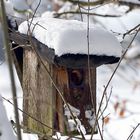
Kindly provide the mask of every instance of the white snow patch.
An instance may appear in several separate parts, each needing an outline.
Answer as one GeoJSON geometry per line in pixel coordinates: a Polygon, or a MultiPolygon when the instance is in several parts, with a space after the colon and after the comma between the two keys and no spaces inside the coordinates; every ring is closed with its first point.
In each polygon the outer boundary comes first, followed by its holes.
{"type": "Polygon", "coordinates": [[[8,14],[14,15],[14,12],[12,3],[8,0],[6,1],[6,0],[4,2],[7,15],[8,14]]]}
{"type": "Polygon", "coordinates": [[[71,117],[71,113],[70,113],[69,109],[70,108],[74,116],[79,116],[80,114],[80,110],[74,107],[69,104],[68,103],[69,107],[69,108],[65,105],[64,106],[64,115],[66,115],[69,119],[71,117]]]}
{"type": "Polygon", "coordinates": [[[86,110],[85,112],[85,116],[87,119],[91,127],[93,127],[95,123],[95,117],[96,117],[93,110],[86,110]]]}
{"type": "MultiPolygon", "coordinates": [[[[32,23],[30,29],[31,33],[32,31],[32,36],[33,36],[38,40],[49,47],[55,49],[55,54],[59,56],[69,53],[74,54],[88,54],[87,35],[87,23],[84,23],[80,21],[72,20],[68,20],[52,18],[40,17],[42,18],[35,18],[32,23]]],[[[121,55],[121,48],[120,44],[113,34],[112,34],[106,30],[102,29],[104,28],[95,27],[95,25],[90,25],[89,40],[89,54],[96,55],[100,55],[113,56],[120,57],[121,55]]],[[[26,21],[19,26],[19,32],[25,34],[27,34],[28,30],[28,22],[26,21]]]]}
{"type": "Polygon", "coordinates": [[[25,0],[20,1],[18,0],[8,0],[12,3],[10,4],[13,4],[13,7],[18,10],[22,10],[20,11],[25,10],[29,9],[29,7],[26,2],[25,0]]]}
{"type": "Polygon", "coordinates": [[[2,102],[2,98],[0,94],[0,140],[16,140],[16,138],[13,132],[12,127],[9,121],[8,120],[6,112],[4,106],[2,102]]]}
{"type": "Polygon", "coordinates": [[[140,46],[132,46],[132,48],[127,52],[126,57],[126,58],[130,59],[135,58],[139,56],[140,56],[140,46]]]}
{"type": "MultiPolygon", "coordinates": [[[[140,18],[138,18],[139,16],[140,11],[139,9],[135,9],[130,12],[126,14],[123,14],[125,15],[117,18],[105,17],[107,18],[101,17],[96,17],[97,22],[98,21],[105,27],[109,30],[112,30],[113,32],[124,33],[138,25],[140,22],[140,18]]],[[[97,12],[99,11],[100,14],[104,14],[104,11],[105,7],[100,7],[102,8],[99,8],[97,12]]]]}

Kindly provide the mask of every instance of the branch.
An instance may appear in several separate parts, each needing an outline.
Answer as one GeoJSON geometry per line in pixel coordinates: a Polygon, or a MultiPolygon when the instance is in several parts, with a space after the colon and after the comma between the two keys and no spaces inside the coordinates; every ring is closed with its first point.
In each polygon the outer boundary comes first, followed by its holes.
{"type": "Polygon", "coordinates": [[[119,0],[118,3],[121,5],[125,5],[131,7],[136,8],[140,7],[140,2],[136,2],[130,1],[119,0]]]}
{"type": "Polygon", "coordinates": [[[62,0],[66,2],[67,1],[68,1],[74,4],[75,5],[79,4],[83,6],[95,6],[104,4],[110,2],[114,3],[118,3],[120,5],[124,5],[135,8],[140,7],[140,2],[132,2],[120,0],[115,0],[117,1],[113,0],[100,0],[91,2],[87,2],[78,0],[62,0]]]}
{"type": "Polygon", "coordinates": [[[62,0],[65,2],[69,1],[70,2],[74,4],[75,5],[79,4],[83,6],[95,6],[100,5],[104,3],[112,1],[113,0],[100,0],[92,2],[88,2],[77,0],[62,0]]]}
{"type": "Polygon", "coordinates": [[[17,124],[17,128],[18,140],[22,140],[20,127],[19,118],[18,110],[17,97],[16,88],[14,74],[12,63],[12,59],[9,45],[10,40],[9,42],[8,28],[6,16],[4,2],[5,1],[1,0],[0,5],[1,3],[1,10],[2,20],[4,35],[4,46],[6,50],[7,59],[9,71],[10,74],[11,86],[13,98],[14,106],[15,119],[17,124]]]}
{"type": "Polygon", "coordinates": [[[136,31],[137,28],[140,27],[140,24],[138,24],[138,25],[134,27],[125,33],[123,35],[123,40],[126,35],[132,33],[130,32],[136,31]]]}
{"type": "Polygon", "coordinates": [[[131,140],[133,136],[133,135],[136,130],[140,125],[140,123],[137,124],[137,125],[130,134],[127,139],[127,140],[131,140]]]}
{"type": "Polygon", "coordinates": [[[96,13],[91,13],[80,11],[66,11],[68,12],[55,13],[54,16],[56,18],[60,17],[61,15],[72,14],[80,14],[89,15],[87,14],[91,15],[103,17],[119,17],[122,15],[110,15],[106,14],[104,15],[96,13]]]}

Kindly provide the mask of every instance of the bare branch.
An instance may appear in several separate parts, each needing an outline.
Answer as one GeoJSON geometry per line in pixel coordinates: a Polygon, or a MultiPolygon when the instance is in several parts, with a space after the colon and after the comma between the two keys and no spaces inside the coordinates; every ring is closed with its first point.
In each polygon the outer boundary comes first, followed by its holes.
{"type": "Polygon", "coordinates": [[[80,14],[89,15],[87,14],[101,17],[120,17],[123,15],[110,15],[106,14],[104,15],[96,13],[93,13],[89,12],[91,13],[80,11],[66,11],[68,12],[55,13],[54,16],[55,17],[57,18],[61,16],[61,15],[72,14],[80,14]]]}
{"type": "Polygon", "coordinates": [[[127,34],[129,34],[134,31],[139,27],[140,27],[140,24],[137,25],[125,33],[123,35],[123,40],[124,38],[127,34]]]}
{"type": "Polygon", "coordinates": [[[83,6],[94,6],[102,4],[113,0],[100,0],[92,2],[88,2],[77,0],[62,0],[66,2],[67,1],[68,1],[76,5],[79,4],[83,6]]]}
{"type": "Polygon", "coordinates": [[[125,5],[131,7],[133,8],[131,9],[136,8],[140,7],[140,2],[126,1],[122,0],[118,0],[118,4],[123,5],[125,5]]]}
{"type": "Polygon", "coordinates": [[[7,60],[9,69],[11,84],[13,98],[14,106],[15,119],[17,124],[17,128],[18,140],[22,140],[21,132],[20,127],[19,119],[18,108],[17,98],[15,97],[17,97],[16,88],[14,74],[12,63],[12,58],[9,45],[10,39],[9,41],[8,28],[6,17],[5,8],[4,2],[5,1],[1,0],[0,5],[1,3],[1,8],[2,20],[4,35],[4,46],[6,50],[7,60]]]}
{"type": "Polygon", "coordinates": [[[127,139],[127,140],[131,140],[133,136],[133,135],[136,130],[140,125],[140,124],[139,122],[130,134],[127,139]]]}
{"type": "Polygon", "coordinates": [[[78,0],[62,0],[64,1],[68,1],[74,4],[75,5],[79,4],[83,6],[89,6],[87,5],[94,6],[100,5],[113,1],[111,2],[118,3],[120,5],[125,5],[131,7],[133,8],[131,9],[140,7],[140,2],[132,2],[120,0],[100,0],[89,2],[82,1],[78,0]]]}

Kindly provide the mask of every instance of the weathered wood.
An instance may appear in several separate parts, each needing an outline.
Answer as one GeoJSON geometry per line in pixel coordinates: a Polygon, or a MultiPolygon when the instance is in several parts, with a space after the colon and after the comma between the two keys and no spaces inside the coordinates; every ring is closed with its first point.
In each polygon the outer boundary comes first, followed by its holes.
{"type": "MultiPolygon", "coordinates": [[[[95,67],[90,69],[91,83],[89,84],[89,73],[88,69],[71,69],[54,67],[54,69],[55,73],[53,74],[56,79],[56,83],[59,88],[62,92],[64,97],[68,104],[69,104],[80,110],[80,115],[78,116],[77,117],[85,127],[88,134],[89,133],[90,133],[94,123],[92,124],[89,123],[89,119],[85,117],[85,111],[92,110],[95,116],[96,112],[96,69],[95,67]],[[90,86],[88,85],[91,85],[91,89],[90,90],[90,86]],[[77,72],[81,72],[81,76],[80,73],[77,72]]],[[[70,129],[69,127],[68,120],[67,116],[63,115],[65,114],[64,109],[64,104],[61,98],[57,92],[56,90],[56,118],[55,125],[58,130],[62,132],[70,133],[71,134],[73,133],[70,129]]]]}
{"type": "MultiPolygon", "coordinates": [[[[64,112],[63,109],[63,105],[64,105],[62,100],[60,96],[56,90],[56,111],[57,109],[56,115],[58,119],[59,120],[55,122],[58,127],[58,130],[61,132],[65,132],[65,125],[66,125],[64,120],[65,120],[64,112]]],[[[57,67],[54,68],[55,70],[56,75],[57,73],[56,78],[57,80],[56,81],[58,88],[59,86],[59,90],[60,88],[63,94],[65,91],[64,87],[67,87],[68,85],[68,75],[66,69],[67,68],[57,68],[59,67],[55,68],[57,67]]]]}
{"type": "MultiPolygon", "coordinates": [[[[55,95],[53,95],[52,88],[52,83],[50,79],[47,77],[49,77],[48,74],[36,55],[31,49],[26,49],[24,52],[23,72],[23,93],[24,91],[23,98],[23,107],[24,111],[41,121],[43,123],[47,125],[49,127],[44,126],[38,122],[29,117],[24,114],[23,115],[23,122],[26,127],[32,130],[38,131],[44,133],[48,135],[52,135],[53,131],[53,105],[54,107],[53,99],[55,95]]],[[[52,72],[52,66],[50,65],[46,62],[44,62],[44,63],[50,72],[51,74],[52,72]]]]}
{"type": "Polygon", "coordinates": [[[82,124],[85,128],[87,133],[90,133],[94,124],[92,124],[89,122],[91,118],[94,118],[96,113],[96,68],[94,67],[90,69],[90,77],[91,79],[89,81],[89,73],[88,69],[68,69],[68,82],[69,80],[68,84],[68,88],[66,89],[64,94],[67,102],[71,105],[80,110],[80,115],[76,117],[78,117],[82,124]],[[91,111],[91,117],[89,118],[87,118],[86,113],[86,111],[91,111]],[[91,84],[91,89],[90,87],[91,84]],[[90,81],[92,82],[89,82],[90,81]]]}

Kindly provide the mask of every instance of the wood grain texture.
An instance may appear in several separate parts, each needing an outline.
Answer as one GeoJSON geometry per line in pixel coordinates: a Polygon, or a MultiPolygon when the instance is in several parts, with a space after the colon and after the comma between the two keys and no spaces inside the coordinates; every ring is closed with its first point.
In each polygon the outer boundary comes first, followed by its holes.
{"type": "MultiPolygon", "coordinates": [[[[24,54],[23,77],[23,93],[24,91],[23,98],[23,107],[24,111],[41,121],[43,123],[52,128],[52,129],[48,128],[45,126],[44,126],[38,122],[29,117],[24,114],[23,117],[23,122],[26,127],[32,130],[33,130],[44,133],[48,135],[52,135],[53,131],[53,106],[54,106],[53,101],[54,96],[52,90],[52,85],[51,80],[47,77],[49,77],[48,74],[43,66],[39,61],[35,53],[31,50],[25,50],[24,54]]],[[[51,73],[52,72],[52,68],[48,63],[44,62],[51,73]]]]}

